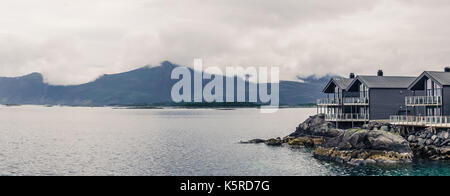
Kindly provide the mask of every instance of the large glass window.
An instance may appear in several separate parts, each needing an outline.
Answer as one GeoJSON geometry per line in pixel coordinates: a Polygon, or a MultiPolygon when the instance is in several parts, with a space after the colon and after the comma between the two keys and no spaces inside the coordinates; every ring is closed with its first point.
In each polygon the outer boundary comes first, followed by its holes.
{"type": "Polygon", "coordinates": [[[365,85],[361,84],[359,88],[360,93],[360,97],[363,98],[367,98],[368,96],[368,89],[365,85]]]}
{"type": "Polygon", "coordinates": [[[336,99],[340,98],[340,88],[339,87],[335,87],[334,99],[335,98],[336,99]]]}
{"type": "Polygon", "coordinates": [[[426,95],[429,96],[442,96],[441,86],[430,79],[427,79],[426,82],[426,95]]]}

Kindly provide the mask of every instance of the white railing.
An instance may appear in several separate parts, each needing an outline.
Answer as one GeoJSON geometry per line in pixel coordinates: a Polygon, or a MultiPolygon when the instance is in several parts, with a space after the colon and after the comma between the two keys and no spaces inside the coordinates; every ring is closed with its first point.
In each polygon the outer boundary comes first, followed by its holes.
{"type": "Polygon", "coordinates": [[[390,119],[391,123],[395,125],[401,125],[420,126],[443,127],[450,127],[450,116],[391,116],[390,119]]]}
{"type": "Polygon", "coordinates": [[[442,105],[442,97],[440,96],[407,96],[409,97],[405,97],[405,104],[408,106],[416,106],[436,105],[442,105]]]}
{"type": "Polygon", "coordinates": [[[321,98],[323,99],[318,99],[317,101],[317,105],[336,105],[340,104],[340,99],[330,98],[321,98]]]}
{"type": "Polygon", "coordinates": [[[354,97],[346,97],[342,99],[328,98],[317,99],[317,105],[337,105],[342,103],[342,102],[347,105],[364,105],[369,104],[369,102],[368,98],[354,97]]]}
{"type": "Polygon", "coordinates": [[[367,114],[346,113],[345,113],[343,114],[326,114],[326,116],[325,117],[327,121],[368,121],[369,119],[369,115],[367,114]]]}
{"type": "Polygon", "coordinates": [[[362,97],[347,97],[345,98],[344,99],[344,104],[349,105],[365,105],[369,104],[369,102],[368,98],[362,97]]]}

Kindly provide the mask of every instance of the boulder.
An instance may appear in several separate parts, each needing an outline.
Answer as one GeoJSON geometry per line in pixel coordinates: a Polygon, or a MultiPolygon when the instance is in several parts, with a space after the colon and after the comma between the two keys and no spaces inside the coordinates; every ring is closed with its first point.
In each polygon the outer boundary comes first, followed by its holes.
{"type": "Polygon", "coordinates": [[[363,124],[361,128],[364,129],[369,129],[369,125],[368,124],[364,124],[364,126],[363,124]]]}
{"type": "Polygon", "coordinates": [[[394,151],[399,152],[410,152],[409,143],[405,139],[398,135],[393,134],[389,132],[377,131],[371,131],[360,129],[352,129],[344,131],[344,133],[337,137],[329,139],[321,145],[326,148],[335,147],[341,150],[367,149],[378,150],[394,151]]]}
{"type": "Polygon", "coordinates": [[[427,139],[432,139],[430,138],[434,135],[433,134],[432,132],[428,132],[426,138],[427,139]]]}
{"type": "Polygon", "coordinates": [[[441,143],[441,146],[444,146],[450,144],[450,139],[448,139],[446,140],[441,143]]]}
{"type": "Polygon", "coordinates": [[[427,135],[427,133],[421,133],[419,137],[423,139],[426,139],[427,135]]]}
{"type": "Polygon", "coordinates": [[[386,132],[390,130],[388,126],[384,125],[382,126],[381,126],[379,130],[382,131],[386,131],[386,132]]]}
{"type": "Polygon", "coordinates": [[[298,126],[295,132],[290,135],[292,137],[296,137],[294,138],[305,136],[327,137],[335,137],[342,133],[342,130],[336,128],[334,123],[328,122],[325,121],[325,116],[323,115],[315,115],[317,116],[312,116],[310,117],[298,126]]]}
{"type": "Polygon", "coordinates": [[[440,138],[436,138],[438,139],[434,140],[433,145],[438,146],[440,146],[441,140],[440,138]]]}
{"type": "Polygon", "coordinates": [[[416,140],[416,136],[412,135],[410,135],[407,140],[410,142],[415,142],[416,140]]]}
{"type": "Polygon", "coordinates": [[[427,139],[425,143],[426,145],[430,145],[433,144],[433,140],[431,139],[427,139]]]}
{"type": "Polygon", "coordinates": [[[433,135],[431,138],[431,140],[436,141],[434,140],[438,139],[438,136],[437,135],[433,135]]]}
{"type": "Polygon", "coordinates": [[[444,139],[444,140],[449,139],[449,132],[445,131],[443,131],[439,133],[438,136],[439,138],[444,139]]]}
{"type": "Polygon", "coordinates": [[[418,138],[418,145],[422,145],[421,146],[425,145],[426,139],[422,138],[418,138]]]}
{"type": "Polygon", "coordinates": [[[408,143],[405,139],[398,135],[383,131],[372,131],[360,129],[345,130],[347,131],[336,137],[327,140],[315,150],[314,155],[316,158],[334,161],[344,163],[355,164],[380,163],[398,163],[411,162],[413,155],[408,143]]]}

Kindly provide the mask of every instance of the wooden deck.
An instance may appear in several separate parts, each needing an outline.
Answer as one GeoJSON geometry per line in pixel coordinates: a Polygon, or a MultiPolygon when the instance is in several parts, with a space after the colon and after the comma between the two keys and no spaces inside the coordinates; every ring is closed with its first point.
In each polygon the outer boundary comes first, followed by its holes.
{"type": "Polygon", "coordinates": [[[408,126],[427,127],[446,128],[450,128],[450,116],[391,116],[390,121],[391,124],[401,126],[408,126]]]}

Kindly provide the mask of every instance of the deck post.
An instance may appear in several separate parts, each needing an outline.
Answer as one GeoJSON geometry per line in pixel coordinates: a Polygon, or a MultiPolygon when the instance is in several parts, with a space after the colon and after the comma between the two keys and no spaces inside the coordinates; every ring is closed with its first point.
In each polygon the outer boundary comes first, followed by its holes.
{"type": "Polygon", "coordinates": [[[353,113],[353,105],[351,105],[351,114],[352,120],[351,118],[352,122],[352,128],[354,128],[354,124],[353,113]]]}

